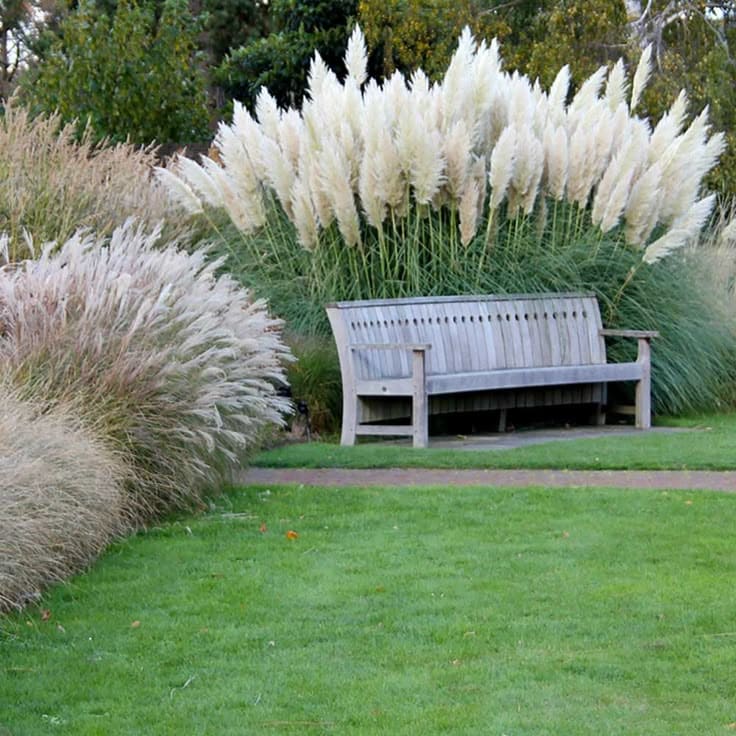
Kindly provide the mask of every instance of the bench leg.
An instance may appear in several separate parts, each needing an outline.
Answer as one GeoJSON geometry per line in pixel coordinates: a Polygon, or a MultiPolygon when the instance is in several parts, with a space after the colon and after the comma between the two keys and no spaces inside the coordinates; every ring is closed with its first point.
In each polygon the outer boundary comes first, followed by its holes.
{"type": "Polygon", "coordinates": [[[424,351],[413,351],[412,380],[413,385],[412,408],[413,447],[418,448],[428,448],[428,398],[426,394],[424,351]]]}
{"type": "Polygon", "coordinates": [[[343,401],[343,415],[342,422],[341,445],[348,446],[353,446],[356,440],[357,420],[358,422],[359,399],[355,396],[344,396],[343,401]]]}
{"type": "Polygon", "coordinates": [[[643,429],[647,429],[651,428],[651,383],[649,375],[646,376],[636,383],[636,406],[635,423],[637,428],[643,429]]]}
{"type": "Polygon", "coordinates": [[[635,399],[636,405],[636,411],[635,420],[637,428],[648,429],[651,427],[651,369],[650,346],[648,339],[639,339],[638,362],[642,365],[643,373],[641,380],[636,383],[635,399]]]}
{"type": "Polygon", "coordinates": [[[498,426],[498,433],[505,433],[507,424],[507,409],[504,408],[499,411],[498,426]]]}

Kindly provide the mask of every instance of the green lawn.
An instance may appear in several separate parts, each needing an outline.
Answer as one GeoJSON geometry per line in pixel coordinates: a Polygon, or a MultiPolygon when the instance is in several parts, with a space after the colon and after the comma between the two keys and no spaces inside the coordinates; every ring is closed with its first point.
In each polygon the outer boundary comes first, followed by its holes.
{"type": "Polygon", "coordinates": [[[87,574],[53,591],[40,607],[0,621],[0,734],[105,734],[407,734],[575,735],[580,734],[728,734],[736,721],[736,635],[733,612],[736,608],[735,498],[727,494],[565,489],[299,489],[293,486],[241,489],[221,499],[210,514],[169,523],[117,545],[87,574]]]}
{"type": "Polygon", "coordinates": [[[464,451],[436,449],[421,450],[378,442],[368,442],[351,447],[317,442],[286,445],[260,454],[252,461],[257,465],[267,467],[301,467],[390,468],[394,467],[463,468],[626,469],[680,469],[723,470],[736,469],[736,413],[669,420],[670,426],[691,427],[693,431],[668,434],[643,433],[635,435],[594,439],[557,441],[514,449],[479,451],[464,451]]]}

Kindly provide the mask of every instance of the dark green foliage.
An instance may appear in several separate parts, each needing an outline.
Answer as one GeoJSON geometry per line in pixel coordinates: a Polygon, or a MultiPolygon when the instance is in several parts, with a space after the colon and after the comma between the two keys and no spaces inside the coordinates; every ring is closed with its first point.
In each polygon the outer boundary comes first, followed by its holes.
{"type": "Polygon", "coordinates": [[[350,19],[355,12],[357,3],[351,0],[323,0],[319,2],[297,2],[293,0],[281,0],[273,3],[271,14],[273,33],[246,46],[233,50],[217,70],[215,77],[227,96],[252,106],[260,86],[266,86],[282,107],[299,104],[304,95],[309,64],[315,53],[319,52],[330,68],[340,69],[349,31],[350,19]]]}
{"type": "Polygon", "coordinates": [[[205,29],[207,33],[206,46],[214,63],[218,65],[231,49],[235,49],[250,43],[267,34],[269,23],[268,6],[257,0],[203,0],[202,9],[205,16],[205,29]]]}
{"type": "Polygon", "coordinates": [[[158,23],[153,8],[126,1],[119,3],[113,18],[99,12],[94,4],[83,4],[61,23],[61,36],[53,42],[37,68],[26,76],[22,95],[34,111],[48,113],[58,110],[65,122],[77,120],[83,123],[88,120],[97,137],[144,144],[154,141],[161,143],[198,141],[208,137],[208,115],[203,77],[193,63],[196,49],[196,26],[184,0],[165,0],[158,23]]]}

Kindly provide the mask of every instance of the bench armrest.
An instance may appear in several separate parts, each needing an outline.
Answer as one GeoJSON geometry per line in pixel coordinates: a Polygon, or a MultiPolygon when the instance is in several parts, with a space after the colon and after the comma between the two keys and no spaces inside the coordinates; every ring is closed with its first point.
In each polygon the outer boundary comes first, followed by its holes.
{"type": "Polygon", "coordinates": [[[609,329],[600,329],[599,334],[604,337],[618,337],[644,339],[658,338],[660,335],[658,331],[625,330],[609,329]]]}
{"type": "Polygon", "coordinates": [[[349,346],[350,350],[354,351],[361,350],[394,350],[417,351],[425,352],[431,348],[431,344],[392,343],[364,343],[360,344],[354,344],[349,346]]]}

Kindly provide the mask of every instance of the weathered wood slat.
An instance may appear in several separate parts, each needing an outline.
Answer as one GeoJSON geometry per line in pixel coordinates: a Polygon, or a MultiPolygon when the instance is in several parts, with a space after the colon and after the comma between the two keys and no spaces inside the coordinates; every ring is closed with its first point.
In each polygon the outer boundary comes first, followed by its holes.
{"type": "Polygon", "coordinates": [[[357,427],[356,434],[361,435],[403,436],[412,436],[414,428],[410,425],[378,425],[364,424],[357,427]]]}
{"type": "Polygon", "coordinates": [[[640,380],[643,376],[642,367],[636,363],[624,363],[588,366],[566,366],[558,367],[509,369],[485,372],[472,372],[442,376],[436,375],[427,378],[427,390],[428,394],[459,393],[507,388],[520,388],[528,386],[553,386],[597,382],[608,382],[632,380],[640,380]]]}

